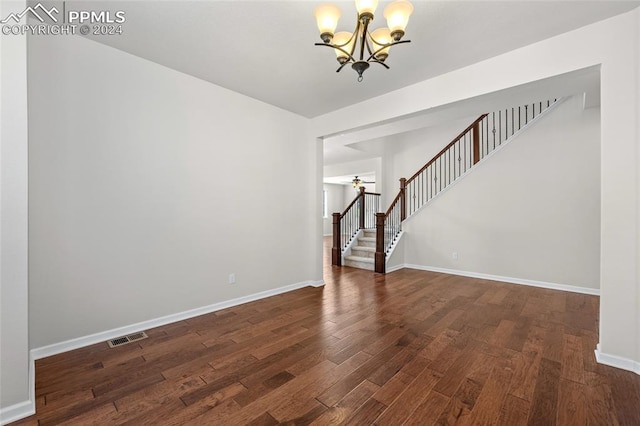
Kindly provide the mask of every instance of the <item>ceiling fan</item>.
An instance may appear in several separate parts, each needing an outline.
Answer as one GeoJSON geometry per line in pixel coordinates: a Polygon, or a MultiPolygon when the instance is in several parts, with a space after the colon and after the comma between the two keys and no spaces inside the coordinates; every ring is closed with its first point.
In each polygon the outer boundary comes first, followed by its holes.
{"type": "Polygon", "coordinates": [[[352,184],[355,190],[358,190],[360,186],[361,186],[364,184],[375,184],[375,181],[365,181],[361,179],[357,176],[356,175],[352,181],[352,184]]]}

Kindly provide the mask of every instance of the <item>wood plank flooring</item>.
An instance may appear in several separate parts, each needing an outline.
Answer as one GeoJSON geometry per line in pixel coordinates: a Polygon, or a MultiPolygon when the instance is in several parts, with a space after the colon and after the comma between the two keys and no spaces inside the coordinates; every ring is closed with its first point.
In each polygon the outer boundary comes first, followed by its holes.
{"type": "Polygon", "coordinates": [[[598,340],[598,297],[413,270],[402,270],[383,276],[359,269],[326,267],[324,288],[307,288],[147,331],[149,339],[112,349],[103,343],[36,361],[37,415],[16,423],[29,425],[90,424],[172,425],[197,424],[243,425],[297,424],[410,425],[640,425],[640,376],[596,363],[593,351],[598,340]]]}

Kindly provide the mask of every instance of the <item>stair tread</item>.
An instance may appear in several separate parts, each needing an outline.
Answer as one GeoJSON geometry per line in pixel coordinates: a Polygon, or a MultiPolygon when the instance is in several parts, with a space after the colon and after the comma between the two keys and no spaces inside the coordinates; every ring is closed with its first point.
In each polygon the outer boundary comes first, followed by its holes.
{"type": "Polygon", "coordinates": [[[376,240],[376,238],[374,237],[358,237],[358,240],[370,242],[375,242],[376,240]]]}
{"type": "Polygon", "coordinates": [[[368,263],[373,263],[375,262],[373,258],[362,257],[358,256],[348,255],[344,257],[347,260],[355,261],[359,262],[368,263]]]}

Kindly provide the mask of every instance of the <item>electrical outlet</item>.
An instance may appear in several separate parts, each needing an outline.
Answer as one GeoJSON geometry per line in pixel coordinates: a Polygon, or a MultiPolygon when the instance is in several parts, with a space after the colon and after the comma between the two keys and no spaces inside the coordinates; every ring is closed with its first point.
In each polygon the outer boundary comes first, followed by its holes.
{"type": "Polygon", "coordinates": [[[452,255],[452,260],[458,260],[458,254],[457,252],[453,252],[452,255]]]}
{"type": "Polygon", "coordinates": [[[235,273],[231,273],[230,275],[229,273],[228,280],[229,284],[235,284],[236,282],[236,280],[235,273]]]}

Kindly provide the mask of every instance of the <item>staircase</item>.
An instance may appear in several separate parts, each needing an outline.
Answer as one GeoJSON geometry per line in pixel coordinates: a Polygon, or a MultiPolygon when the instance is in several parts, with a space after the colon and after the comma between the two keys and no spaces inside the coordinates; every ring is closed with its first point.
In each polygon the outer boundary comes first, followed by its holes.
{"type": "Polygon", "coordinates": [[[350,254],[344,254],[344,265],[373,271],[375,266],[375,261],[374,261],[376,249],[376,229],[364,229],[355,239],[354,245],[350,249],[350,254]]]}
{"type": "Polygon", "coordinates": [[[476,164],[487,159],[492,153],[551,110],[558,100],[554,99],[500,110],[481,115],[412,176],[408,179],[401,178],[399,192],[386,212],[382,213],[374,204],[379,202],[380,194],[368,194],[362,187],[360,192],[343,213],[333,213],[333,232],[332,265],[340,266],[345,265],[385,273],[387,260],[402,234],[402,224],[406,219],[420,210],[430,201],[441,194],[448,186],[474,169],[476,164]]]}

